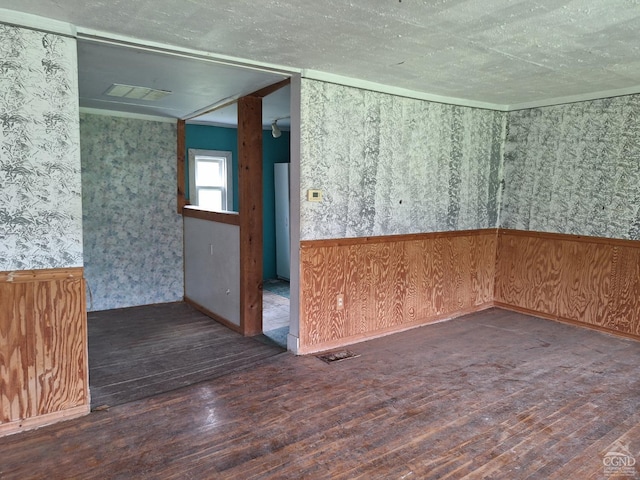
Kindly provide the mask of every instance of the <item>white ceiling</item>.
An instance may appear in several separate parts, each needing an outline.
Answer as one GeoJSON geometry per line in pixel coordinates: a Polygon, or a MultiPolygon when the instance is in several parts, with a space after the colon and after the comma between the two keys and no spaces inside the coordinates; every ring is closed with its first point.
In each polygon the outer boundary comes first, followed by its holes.
{"type": "Polygon", "coordinates": [[[70,23],[87,32],[94,30],[190,49],[291,68],[325,72],[432,95],[505,107],[537,103],[574,96],[601,96],[640,91],[640,0],[243,0],[0,0],[0,7],[34,14],[70,23]]]}
{"type": "MultiPolygon", "coordinates": [[[[221,102],[225,103],[241,95],[253,92],[287,78],[285,75],[210,62],[204,59],[188,58],[155,51],[84,40],[78,40],[78,68],[80,103],[82,107],[172,118],[191,118],[195,113],[221,102]],[[141,86],[170,91],[172,94],[158,101],[149,101],[108,96],[104,93],[115,83],[136,86],[141,86]]],[[[275,119],[289,116],[290,87],[286,86],[263,99],[263,126],[268,127],[275,119]]],[[[195,118],[200,122],[227,125],[237,125],[237,107],[233,104],[195,118]]],[[[289,125],[287,119],[278,123],[285,127],[289,125]]]]}

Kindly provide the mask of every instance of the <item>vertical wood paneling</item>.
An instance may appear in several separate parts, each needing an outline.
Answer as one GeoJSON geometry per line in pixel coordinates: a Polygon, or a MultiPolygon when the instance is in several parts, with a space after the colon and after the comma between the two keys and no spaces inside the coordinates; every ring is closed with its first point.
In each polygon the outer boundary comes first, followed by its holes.
{"type": "Polygon", "coordinates": [[[311,352],[385,333],[400,330],[473,311],[491,305],[494,287],[496,230],[480,230],[476,231],[340,240],[307,241],[301,244],[301,307],[300,335],[302,352],[311,352]],[[337,297],[344,294],[344,310],[337,309],[337,297]]]}
{"type": "Polygon", "coordinates": [[[62,281],[40,282],[35,285],[37,362],[38,368],[38,414],[40,415],[80,405],[87,397],[87,376],[85,355],[86,343],[86,323],[83,319],[83,279],[71,279],[62,281]]]}
{"type": "Polygon", "coordinates": [[[628,333],[640,337],[640,246],[635,248],[620,246],[612,248],[613,252],[611,253],[612,263],[609,276],[609,314],[601,325],[608,329],[628,333]]]}
{"type": "Polygon", "coordinates": [[[40,416],[48,424],[55,415],[86,405],[88,410],[89,401],[88,384],[86,316],[82,268],[0,274],[0,434],[21,430],[26,419],[30,426],[37,426],[37,420],[40,416]]]}
{"type": "Polygon", "coordinates": [[[0,404],[2,415],[1,419],[2,423],[14,421],[35,415],[37,410],[36,403],[36,396],[30,393],[36,390],[35,377],[36,377],[34,352],[35,346],[33,331],[33,290],[26,284],[16,284],[0,283],[0,404]]]}
{"type": "Polygon", "coordinates": [[[186,196],[186,131],[185,126],[186,122],[183,120],[178,120],[177,123],[177,213],[182,214],[184,206],[188,204],[186,196]]]}
{"type": "Polygon", "coordinates": [[[496,277],[495,286],[495,301],[497,305],[568,322],[576,323],[625,335],[640,336],[640,242],[544,233],[501,230],[498,237],[496,277]]]}

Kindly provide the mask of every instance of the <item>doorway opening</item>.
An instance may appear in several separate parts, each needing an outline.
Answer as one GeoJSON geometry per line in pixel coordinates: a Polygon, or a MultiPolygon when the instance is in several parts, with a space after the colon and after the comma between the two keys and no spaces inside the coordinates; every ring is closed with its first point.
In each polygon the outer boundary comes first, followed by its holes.
{"type": "Polygon", "coordinates": [[[282,347],[287,348],[287,337],[289,333],[290,319],[290,163],[291,156],[290,131],[290,86],[288,85],[263,98],[266,111],[277,111],[269,107],[271,103],[287,107],[278,111],[278,115],[268,119],[272,126],[271,131],[263,130],[263,188],[265,193],[263,232],[263,325],[262,329],[264,335],[282,347]]]}

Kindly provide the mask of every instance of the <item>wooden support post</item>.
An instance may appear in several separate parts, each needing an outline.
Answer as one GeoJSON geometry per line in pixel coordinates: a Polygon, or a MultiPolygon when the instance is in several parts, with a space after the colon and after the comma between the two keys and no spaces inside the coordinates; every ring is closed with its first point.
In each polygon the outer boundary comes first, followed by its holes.
{"type": "Polygon", "coordinates": [[[182,214],[184,206],[188,204],[185,193],[186,188],[185,171],[185,157],[186,153],[185,124],[185,120],[178,120],[177,125],[177,213],[182,214]]]}
{"type": "Polygon", "coordinates": [[[263,271],[262,246],[263,242],[262,167],[263,158],[262,145],[262,98],[247,96],[238,100],[238,148],[240,243],[240,323],[242,334],[248,336],[262,333],[262,279],[263,271]]]}

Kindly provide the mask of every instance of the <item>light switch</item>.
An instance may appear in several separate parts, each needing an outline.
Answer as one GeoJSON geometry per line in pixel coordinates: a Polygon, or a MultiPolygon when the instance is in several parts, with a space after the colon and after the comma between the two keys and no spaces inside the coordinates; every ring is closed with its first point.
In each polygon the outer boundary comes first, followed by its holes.
{"type": "Polygon", "coordinates": [[[310,202],[321,202],[322,200],[322,190],[314,189],[309,189],[307,192],[307,200],[310,202]]]}

